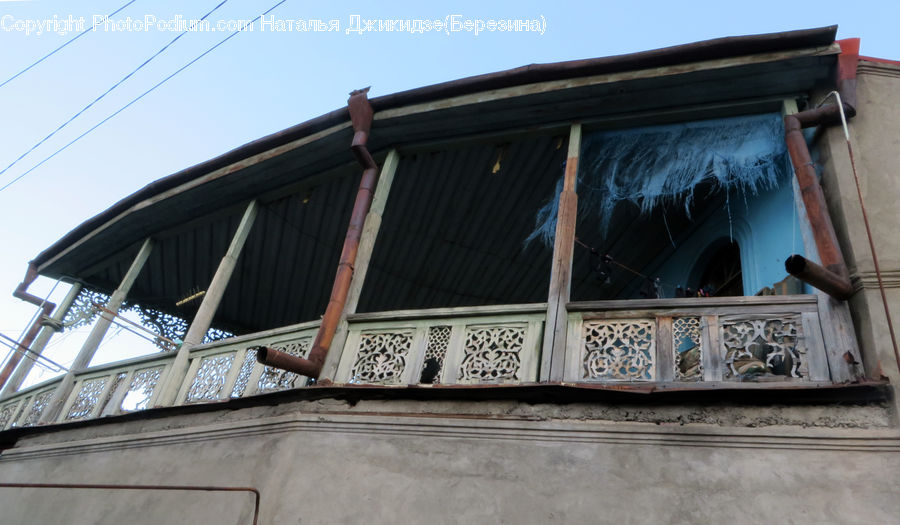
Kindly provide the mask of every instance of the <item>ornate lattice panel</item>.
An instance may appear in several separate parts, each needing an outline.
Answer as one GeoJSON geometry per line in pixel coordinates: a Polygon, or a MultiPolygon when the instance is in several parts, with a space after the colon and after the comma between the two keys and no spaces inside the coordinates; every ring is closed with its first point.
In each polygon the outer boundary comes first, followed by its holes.
{"type": "Polygon", "coordinates": [[[673,319],[673,324],[674,376],[676,380],[701,380],[703,376],[702,362],[703,352],[701,324],[699,317],[679,317],[673,319]]]}
{"type": "Polygon", "coordinates": [[[16,426],[21,419],[25,409],[28,407],[31,400],[31,396],[28,396],[19,404],[11,423],[12,426],[16,426]]]}
{"type": "Polygon", "coordinates": [[[808,377],[805,349],[800,343],[803,337],[801,320],[797,317],[788,316],[783,318],[730,321],[722,321],[722,342],[724,357],[723,378],[728,379],[743,379],[770,376],[781,376],[793,378],[808,377]]]}
{"type": "Polygon", "coordinates": [[[441,372],[443,368],[444,359],[449,347],[451,332],[451,326],[433,326],[428,328],[428,333],[422,373],[422,377],[427,376],[434,376],[426,378],[435,383],[439,381],[441,372]]]}
{"type": "Polygon", "coordinates": [[[92,290],[86,288],[82,288],[72,305],[67,312],[63,320],[63,325],[67,330],[90,326],[99,314],[99,310],[94,304],[107,304],[109,300],[109,296],[100,292],[92,290]]]}
{"type": "Polygon", "coordinates": [[[233,333],[221,329],[215,328],[210,328],[207,332],[204,337],[203,342],[205,344],[229,338],[234,337],[233,333]]]}
{"type": "Polygon", "coordinates": [[[33,403],[23,424],[23,426],[31,426],[36,425],[47,406],[55,390],[49,390],[36,395],[33,403]]]}
{"type": "Polygon", "coordinates": [[[117,374],[113,380],[112,384],[108,390],[106,395],[101,404],[100,413],[102,414],[103,410],[107,407],[115,394],[127,376],[127,372],[122,372],[117,374]]]}
{"type": "Polygon", "coordinates": [[[6,428],[12,421],[18,405],[14,401],[13,403],[9,403],[0,408],[0,430],[6,428]]]}
{"type": "MultiPolygon", "coordinates": [[[[259,379],[257,392],[262,393],[282,390],[294,388],[296,379],[300,377],[298,374],[284,370],[266,366],[259,379]]],[[[311,338],[307,337],[294,342],[280,344],[270,346],[274,349],[299,357],[305,357],[311,345],[311,338]]]]}
{"type": "Polygon", "coordinates": [[[605,320],[603,321],[585,321],[583,332],[583,345],[582,378],[593,380],[601,379],[608,380],[630,380],[649,381],[655,378],[654,362],[655,358],[655,322],[648,320],[605,320]]]}
{"type": "Polygon", "coordinates": [[[146,409],[152,396],[154,390],[160,378],[162,367],[155,367],[136,371],[133,376],[127,392],[124,397],[121,406],[122,412],[131,412],[146,409]]]}
{"type": "Polygon", "coordinates": [[[190,403],[217,400],[224,386],[228,373],[233,365],[235,353],[203,357],[190,388],[186,396],[186,402],[190,403]]]}
{"type": "Polygon", "coordinates": [[[405,369],[413,338],[412,331],[402,331],[398,332],[361,333],[356,359],[351,370],[351,383],[377,383],[384,384],[399,383],[402,379],[402,375],[405,369]]]}
{"type": "Polygon", "coordinates": [[[243,396],[256,363],[256,349],[248,349],[244,357],[237,379],[230,395],[233,398],[238,398],[243,396]]]}
{"type": "Polygon", "coordinates": [[[81,383],[81,387],[65,418],[67,420],[72,420],[85,418],[91,415],[99,400],[107,383],[108,377],[95,378],[81,383]]]}
{"type": "Polygon", "coordinates": [[[507,380],[519,380],[521,367],[521,352],[524,345],[527,329],[527,325],[501,326],[485,327],[475,326],[467,327],[463,358],[459,370],[458,379],[462,381],[484,381],[489,382],[507,380]]]}

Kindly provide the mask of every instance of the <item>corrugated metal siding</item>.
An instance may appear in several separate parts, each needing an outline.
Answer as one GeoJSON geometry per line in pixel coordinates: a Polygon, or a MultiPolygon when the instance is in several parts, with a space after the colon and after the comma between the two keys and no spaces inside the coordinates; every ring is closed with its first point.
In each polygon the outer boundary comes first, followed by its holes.
{"type": "Polygon", "coordinates": [[[325,182],[313,187],[262,205],[216,316],[216,321],[223,326],[232,326],[239,330],[262,330],[315,319],[323,314],[329,298],[346,230],[359,182],[360,169],[354,166],[335,172],[325,182]]]}
{"type": "Polygon", "coordinates": [[[358,309],[365,312],[410,308],[427,308],[546,301],[552,251],[538,242],[526,246],[523,242],[534,227],[535,213],[553,194],[556,183],[562,173],[566,150],[565,139],[547,135],[520,140],[510,143],[493,143],[403,156],[398,167],[358,309]],[[505,150],[499,173],[491,173],[501,149],[505,150]]]}

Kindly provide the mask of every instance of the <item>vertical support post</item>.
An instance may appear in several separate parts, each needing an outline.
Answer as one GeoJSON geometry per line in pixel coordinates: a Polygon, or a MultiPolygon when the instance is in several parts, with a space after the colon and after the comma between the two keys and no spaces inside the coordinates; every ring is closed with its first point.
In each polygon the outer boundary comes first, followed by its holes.
{"type": "Polygon", "coordinates": [[[156,402],[156,406],[168,406],[174,402],[181,384],[188,369],[188,360],[191,349],[201,343],[211,324],[231,277],[239,257],[255,221],[259,207],[258,201],[253,200],[247,207],[229,246],[215,273],[199,308],[177,353],[170,370],[161,386],[160,394],[156,402]]]}
{"type": "Polygon", "coordinates": [[[369,211],[366,217],[355,263],[347,300],[339,321],[338,328],[330,350],[320,374],[320,379],[334,380],[341,357],[341,351],[346,342],[349,326],[347,320],[348,315],[356,312],[357,308],[380,227],[383,214],[395,174],[399,164],[399,153],[393,148],[388,154],[384,162],[369,211]]]}
{"type": "MultiPolygon", "coordinates": [[[[54,421],[58,416],[63,405],[74,387],[76,373],[87,367],[107,332],[113,320],[113,315],[104,311],[99,317],[87,339],[80,350],[69,370],[63,377],[40,419],[41,423],[54,421]]],[[[153,244],[151,239],[147,238],[142,245],[131,265],[125,274],[120,284],[110,297],[105,309],[113,312],[117,312],[144,266],[152,250],[153,244]]]]}
{"type": "Polygon", "coordinates": [[[560,194],[550,281],[542,357],[541,380],[558,382],[563,380],[564,374],[567,325],[567,316],[566,305],[570,297],[572,258],[573,254],[577,214],[577,203],[576,184],[581,145],[582,128],[580,123],[573,123],[570,132],[563,190],[560,194]]]}
{"type": "MultiPolygon", "coordinates": [[[[0,399],[5,398],[16,392],[33,367],[36,359],[42,352],[56,331],[54,327],[45,325],[42,328],[34,342],[30,347],[31,351],[18,365],[0,393],[0,399]]],[[[61,323],[82,289],[81,283],[74,283],[71,288],[50,319],[55,326],[61,323]]]]}
{"type": "MultiPolygon", "coordinates": [[[[849,352],[857,362],[861,362],[860,351],[853,329],[852,317],[847,302],[837,300],[816,287],[812,289],[818,299],[818,313],[820,325],[824,336],[824,341],[831,381],[835,383],[853,381],[864,375],[861,367],[856,368],[847,363],[844,354],[849,352]]],[[[795,206],[806,257],[811,261],[822,263],[820,252],[801,192],[797,177],[791,176],[795,206]]],[[[795,100],[788,99],[783,102],[782,115],[791,115],[799,112],[795,100]]]]}

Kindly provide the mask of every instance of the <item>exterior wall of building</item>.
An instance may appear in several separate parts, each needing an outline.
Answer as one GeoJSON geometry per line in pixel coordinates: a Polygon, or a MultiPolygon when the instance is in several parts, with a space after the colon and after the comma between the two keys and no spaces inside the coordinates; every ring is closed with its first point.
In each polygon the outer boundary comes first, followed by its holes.
{"type": "MultiPolygon", "coordinates": [[[[897,171],[900,166],[900,66],[865,61],[861,61],[858,70],[858,115],[850,121],[850,132],[856,167],[892,314],[896,324],[900,309],[900,212],[897,207],[900,196],[900,178],[897,171]]],[[[840,240],[855,286],[862,289],[850,301],[859,339],[870,375],[880,367],[880,372],[896,384],[900,379],[900,373],[893,352],[865,228],[845,139],[841,127],[837,126],[828,129],[820,145],[824,168],[823,183],[840,240]]]]}
{"type": "MultiPolygon", "coordinates": [[[[285,401],[286,396],[265,398],[271,405],[188,413],[178,409],[31,433],[0,455],[0,482],[252,486],[262,493],[261,523],[731,523],[892,523],[900,513],[900,440],[894,407],[887,403],[754,404],[749,392],[743,404],[722,403],[712,390],[703,402],[531,404],[512,401],[341,401],[285,401]]],[[[250,523],[254,499],[245,493],[132,492],[2,488],[0,492],[2,523],[250,523]]],[[[895,174],[900,154],[900,68],[862,63],[859,80],[859,115],[851,123],[860,177],[894,313],[900,312],[900,215],[896,209],[900,181],[895,174]]],[[[829,128],[821,143],[826,192],[851,271],[864,289],[850,302],[869,370],[879,364],[895,385],[900,379],[884,320],[841,128],[829,128]]],[[[736,230],[753,250],[773,250],[756,284],[745,283],[748,294],[784,276],[773,269],[801,242],[783,222],[793,217],[789,187],[753,203],[736,230]],[[758,215],[761,229],[777,232],[774,243],[760,231],[743,231],[754,219],[758,215]]],[[[699,240],[711,241],[729,225],[719,219],[699,240]]],[[[698,239],[693,258],[703,249],[698,239]]],[[[693,267],[685,255],[684,271],[693,267]]]]}
{"type": "MultiPolygon", "coordinates": [[[[900,501],[895,496],[900,477],[900,443],[882,407],[825,407],[643,406],[592,404],[550,405],[511,402],[365,401],[353,404],[334,400],[321,400],[105,424],[32,436],[0,456],[0,481],[253,486],[263,494],[259,523],[297,524],[330,523],[891,523],[900,512],[900,501]]],[[[2,523],[203,523],[250,524],[254,499],[247,493],[120,492],[47,489],[1,489],[2,523]]]]}

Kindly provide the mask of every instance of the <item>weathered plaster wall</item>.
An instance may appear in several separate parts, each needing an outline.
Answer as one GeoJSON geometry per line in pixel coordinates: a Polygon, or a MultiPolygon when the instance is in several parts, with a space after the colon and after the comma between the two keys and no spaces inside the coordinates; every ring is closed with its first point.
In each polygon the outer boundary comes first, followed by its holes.
{"type": "MultiPolygon", "coordinates": [[[[897,206],[900,199],[900,66],[861,61],[858,72],[858,115],[849,123],[856,166],[889,301],[895,324],[900,324],[900,249],[900,211],[897,206]]],[[[844,254],[850,268],[854,284],[861,289],[850,302],[867,369],[871,371],[879,370],[896,384],[900,381],[900,373],[893,352],[856,189],[847,148],[842,130],[838,126],[829,129],[818,145],[822,152],[823,184],[844,254]]]]}
{"type": "MultiPolygon", "coordinates": [[[[366,401],[354,406],[331,400],[109,424],[30,437],[0,456],[0,481],[190,484],[252,486],[262,491],[261,523],[294,524],[329,523],[890,523],[900,512],[896,491],[900,483],[900,440],[895,431],[882,428],[807,428],[779,425],[753,429],[722,425],[627,423],[593,418],[603,407],[587,405],[525,405],[513,403],[366,401]]],[[[67,490],[1,489],[2,523],[168,523],[250,523],[253,499],[246,494],[102,493],[67,490]]]]}

